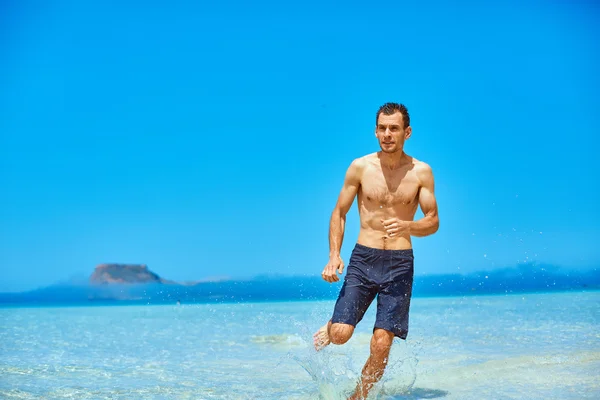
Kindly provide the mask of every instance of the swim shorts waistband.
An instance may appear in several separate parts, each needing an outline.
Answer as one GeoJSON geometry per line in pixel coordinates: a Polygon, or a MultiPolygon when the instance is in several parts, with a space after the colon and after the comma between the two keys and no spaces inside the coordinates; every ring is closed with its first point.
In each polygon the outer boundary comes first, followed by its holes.
{"type": "Polygon", "coordinates": [[[408,255],[412,256],[413,254],[413,250],[412,248],[406,249],[381,249],[369,247],[358,243],[355,244],[355,249],[357,249],[370,252],[372,254],[389,254],[408,255]]]}

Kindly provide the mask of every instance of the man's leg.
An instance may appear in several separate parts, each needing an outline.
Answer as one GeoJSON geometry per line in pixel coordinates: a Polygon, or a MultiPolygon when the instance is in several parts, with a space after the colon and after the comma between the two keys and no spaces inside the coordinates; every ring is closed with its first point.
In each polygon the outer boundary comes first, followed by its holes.
{"type": "Polygon", "coordinates": [[[363,369],[361,380],[357,386],[355,393],[349,398],[352,400],[362,400],[366,398],[373,385],[380,380],[389,361],[389,353],[395,336],[405,340],[408,330],[408,320],[413,278],[413,261],[412,250],[398,250],[391,253],[392,264],[386,268],[386,280],[383,284],[378,296],[377,312],[373,336],[371,342],[371,354],[363,369]]]}
{"type": "Polygon", "coordinates": [[[358,383],[355,391],[349,400],[361,400],[366,399],[368,394],[371,389],[382,377],[388,362],[389,353],[394,339],[394,334],[384,329],[376,328],[371,339],[370,350],[370,355],[364,366],[361,379],[358,383]]]}
{"type": "Polygon", "coordinates": [[[313,336],[314,345],[316,350],[318,351],[331,343],[339,345],[346,343],[351,337],[354,331],[354,326],[342,323],[336,323],[332,324],[331,319],[327,324],[320,328],[313,336]]]}

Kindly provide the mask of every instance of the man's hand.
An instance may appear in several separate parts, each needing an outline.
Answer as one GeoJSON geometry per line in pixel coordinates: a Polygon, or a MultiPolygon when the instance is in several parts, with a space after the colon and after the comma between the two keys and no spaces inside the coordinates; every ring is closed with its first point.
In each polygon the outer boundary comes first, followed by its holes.
{"type": "Polygon", "coordinates": [[[339,281],[339,277],[337,276],[336,271],[340,274],[342,274],[344,267],[343,261],[340,256],[332,256],[322,272],[322,278],[327,282],[331,283],[339,281]]]}
{"type": "Polygon", "coordinates": [[[399,236],[405,234],[411,234],[409,229],[411,221],[404,221],[397,218],[393,218],[385,220],[382,219],[381,221],[389,237],[394,237],[399,236]]]}

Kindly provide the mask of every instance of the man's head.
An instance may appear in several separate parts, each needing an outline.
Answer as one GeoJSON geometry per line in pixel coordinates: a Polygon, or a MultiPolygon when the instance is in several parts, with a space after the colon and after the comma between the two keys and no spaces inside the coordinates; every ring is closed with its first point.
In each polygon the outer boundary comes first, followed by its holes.
{"type": "Polygon", "coordinates": [[[407,109],[404,105],[395,103],[387,103],[379,108],[376,118],[376,134],[382,151],[386,153],[394,153],[403,151],[404,142],[410,137],[412,130],[410,126],[410,117],[407,109]]]}

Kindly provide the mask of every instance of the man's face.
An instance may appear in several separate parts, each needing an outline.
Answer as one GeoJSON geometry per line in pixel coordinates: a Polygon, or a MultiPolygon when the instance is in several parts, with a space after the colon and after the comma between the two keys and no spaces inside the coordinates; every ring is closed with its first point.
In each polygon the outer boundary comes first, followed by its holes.
{"type": "Polygon", "coordinates": [[[382,151],[386,153],[395,153],[403,150],[405,140],[409,138],[411,133],[411,127],[404,128],[403,116],[400,112],[396,112],[391,115],[379,114],[378,121],[376,128],[376,137],[377,137],[382,151]]]}

